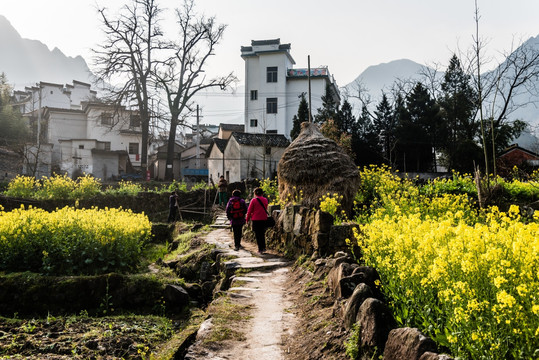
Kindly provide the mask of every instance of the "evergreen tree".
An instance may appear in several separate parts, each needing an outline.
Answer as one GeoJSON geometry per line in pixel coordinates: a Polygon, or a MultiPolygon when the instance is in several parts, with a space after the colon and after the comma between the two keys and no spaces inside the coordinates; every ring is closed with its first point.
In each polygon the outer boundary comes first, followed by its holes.
{"type": "Polygon", "coordinates": [[[302,93],[300,97],[300,102],[298,107],[298,111],[297,115],[294,115],[293,120],[293,125],[290,136],[293,141],[299,134],[301,129],[301,122],[309,122],[309,114],[308,105],[305,97],[305,93],[302,93]]]}
{"type": "Polygon", "coordinates": [[[3,73],[0,74],[0,129],[2,130],[0,134],[0,146],[6,146],[14,150],[18,150],[19,146],[22,144],[28,133],[28,130],[23,120],[22,115],[19,111],[13,108],[11,102],[11,93],[12,89],[8,82],[6,75],[3,73]]]}
{"type": "Polygon", "coordinates": [[[380,102],[377,106],[374,112],[373,126],[374,130],[379,136],[379,141],[378,146],[382,151],[382,156],[385,162],[392,166],[394,162],[394,149],[396,138],[395,139],[396,129],[396,116],[386,94],[382,92],[382,98],[380,102]]]}
{"type": "Polygon", "coordinates": [[[471,85],[470,81],[470,76],[464,72],[456,55],[453,55],[445,74],[443,83],[441,84],[442,94],[440,101],[443,123],[441,134],[444,141],[441,147],[443,154],[444,165],[449,169],[453,169],[462,172],[472,172],[474,163],[480,165],[483,161],[483,156],[481,148],[476,141],[479,135],[479,123],[475,120],[475,115],[477,108],[477,94],[471,85]]]}
{"type": "MultiPolygon", "coordinates": [[[[321,124],[326,121],[330,119],[336,120],[337,118],[338,108],[339,104],[335,102],[335,101],[331,93],[330,85],[326,85],[325,94],[321,97],[322,101],[322,107],[317,109],[317,113],[314,119],[314,123],[321,124]]],[[[336,126],[340,128],[340,123],[336,126]]]]}
{"type": "Polygon", "coordinates": [[[401,113],[399,117],[399,123],[397,127],[397,159],[398,168],[404,171],[426,172],[435,170],[435,153],[437,145],[438,134],[438,130],[440,126],[438,106],[425,87],[419,81],[406,98],[406,111],[401,113]]]}
{"type": "Polygon", "coordinates": [[[370,114],[366,106],[364,104],[360,115],[355,124],[355,131],[352,137],[352,149],[356,155],[356,164],[361,167],[373,164],[383,164],[383,149],[381,144],[379,135],[376,131],[370,114]]]}

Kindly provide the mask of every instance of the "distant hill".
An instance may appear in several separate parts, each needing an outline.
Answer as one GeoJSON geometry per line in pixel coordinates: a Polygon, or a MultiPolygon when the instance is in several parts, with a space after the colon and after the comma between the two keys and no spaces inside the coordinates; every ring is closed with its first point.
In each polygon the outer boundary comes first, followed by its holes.
{"type": "Polygon", "coordinates": [[[64,55],[58,48],[54,48],[52,51],[44,44],[39,41],[26,39],[22,38],[12,25],[4,16],[0,15],[0,71],[5,73],[10,84],[14,85],[15,89],[22,90],[26,86],[31,86],[40,81],[63,84],[72,82],[72,80],[76,80],[89,83],[91,80],[91,73],[85,60],[80,56],[74,58],[64,55]]]}
{"type": "Polygon", "coordinates": [[[404,80],[417,80],[421,79],[421,71],[425,66],[407,59],[402,59],[371,66],[365,70],[351,83],[343,87],[349,91],[352,91],[354,84],[360,82],[368,91],[373,100],[378,99],[381,95],[383,90],[387,94],[390,90],[392,85],[397,79],[404,80]]]}

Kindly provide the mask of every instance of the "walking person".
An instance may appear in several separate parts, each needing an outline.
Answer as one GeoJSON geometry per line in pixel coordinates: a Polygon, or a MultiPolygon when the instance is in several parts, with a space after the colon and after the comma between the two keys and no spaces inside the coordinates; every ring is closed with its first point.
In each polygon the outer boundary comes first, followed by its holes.
{"type": "Polygon", "coordinates": [[[169,197],[169,213],[168,220],[166,220],[170,223],[176,221],[176,214],[179,206],[178,201],[178,196],[176,192],[177,191],[173,191],[169,197]]]}
{"type": "Polygon", "coordinates": [[[245,217],[247,210],[247,206],[244,199],[241,198],[241,191],[237,189],[232,192],[232,196],[228,202],[226,207],[226,211],[227,217],[230,221],[234,236],[234,247],[237,252],[241,247],[242,229],[246,222],[245,217]]]}
{"type": "Polygon", "coordinates": [[[246,218],[246,220],[252,222],[252,227],[257,242],[259,254],[263,254],[266,250],[266,245],[265,238],[267,214],[268,199],[263,196],[263,190],[260,188],[256,188],[254,191],[254,196],[251,200],[248,207],[246,218]]]}
{"type": "Polygon", "coordinates": [[[228,183],[224,177],[225,176],[221,175],[218,184],[219,205],[224,207],[227,203],[227,193],[228,183]]]}

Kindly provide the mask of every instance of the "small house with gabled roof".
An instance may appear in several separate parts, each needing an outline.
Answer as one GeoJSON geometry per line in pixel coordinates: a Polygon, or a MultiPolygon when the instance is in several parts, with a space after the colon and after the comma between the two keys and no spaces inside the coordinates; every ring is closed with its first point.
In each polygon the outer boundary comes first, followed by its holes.
{"type": "Polygon", "coordinates": [[[512,170],[515,166],[521,169],[527,168],[528,169],[539,168],[539,154],[529,150],[522,147],[517,144],[512,144],[499,154],[496,161],[497,171],[500,176],[506,176],[510,174],[512,170]]]}
{"type": "Polygon", "coordinates": [[[288,146],[290,142],[283,134],[256,134],[241,132],[232,132],[229,139],[214,138],[214,142],[208,150],[208,167],[210,178],[214,181],[223,174],[228,182],[237,182],[249,178],[275,178],[278,163],[284,151],[288,146]]]}

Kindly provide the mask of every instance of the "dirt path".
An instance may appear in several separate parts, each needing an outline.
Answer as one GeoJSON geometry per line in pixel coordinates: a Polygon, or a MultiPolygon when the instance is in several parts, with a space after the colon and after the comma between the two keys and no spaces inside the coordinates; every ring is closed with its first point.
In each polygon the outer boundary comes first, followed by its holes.
{"type": "MultiPolygon", "coordinates": [[[[212,330],[216,327],[211,316],[206,320],[198,334],[196,342],[189,350],[185,359],[210,359],[214,360],[227,359],[253,359],[262,360],[283,359],[287,350],[282,339],[288,337],[294,332],[295,317],[289,310],[292,305],[290,297],[285,286],[289,276],[291,263],[271,252],[263,255],[256,255],[256,245],[245,241],[241,242],[244,248],[239,251],[233,251],[233,236],[229,229],[223,227],[213,231],[206,238],[206,242],[216,245],[226,258],[232,258],[224,263],[226,268],[243,275],[233,276],[230,287],[225,293],[233,307],[237,305],[249,313],[241,321],[228,323],[231,329],[243,335],[214,342],[208,340],[212,335],[212,330]]],[[[216,223],[224,222],[221,217],[216,223]]]]}

